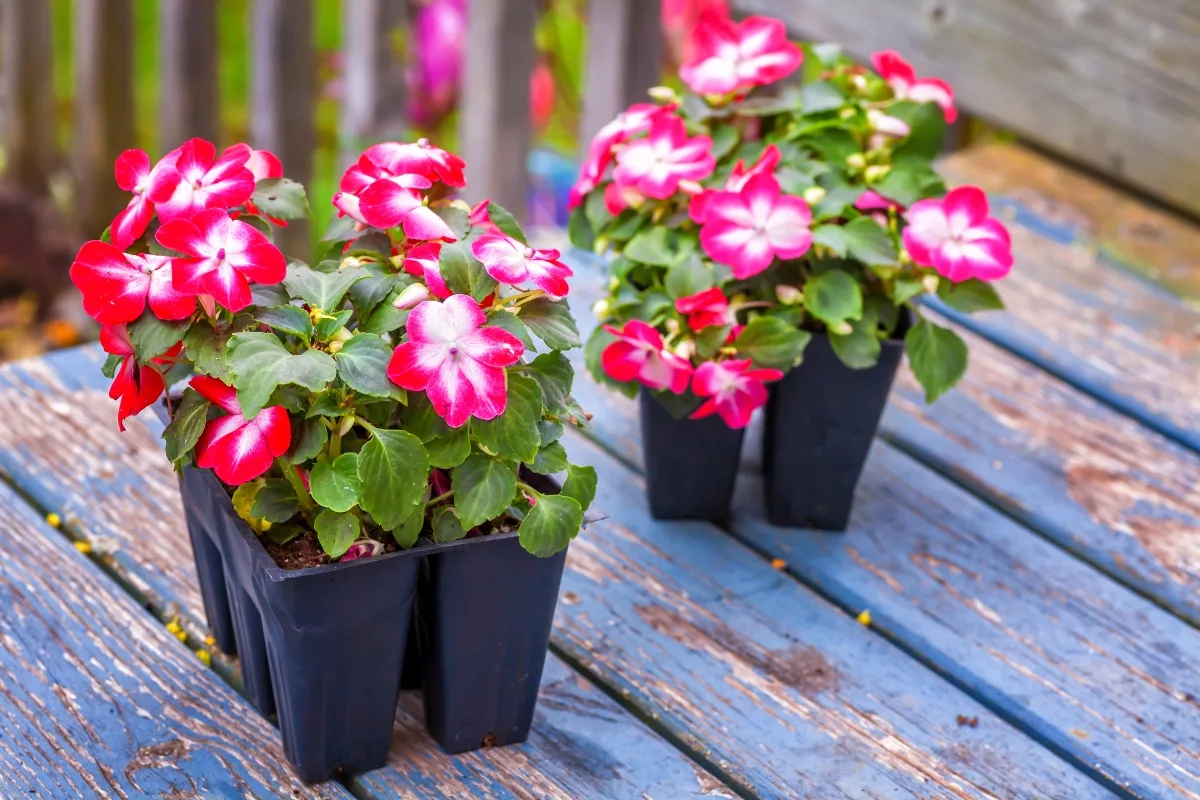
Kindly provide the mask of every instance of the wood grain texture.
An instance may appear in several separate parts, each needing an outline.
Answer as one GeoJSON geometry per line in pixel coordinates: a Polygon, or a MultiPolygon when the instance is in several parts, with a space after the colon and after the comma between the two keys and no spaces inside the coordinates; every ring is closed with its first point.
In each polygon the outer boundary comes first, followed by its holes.
{"type": "Polygon", "coordinates": [[[996,144],[976,147],[940,161],[939,168],[954,184],[976,184],[991,194],[1026,209],[1040,219],[1040,225],[1061,230],[1056,238],[1075,241],[1098,249],[1100,258],[1117,266],[1139,270],[1185,297],[1200,301],[1200,226],[1019,144],[996,144]]]}
{"type": "Polygon", "coordinates": [[[51,6],[45,3],[29,3],[22,0],[5,0],[0,6],[2,27],[3,57],[4,125],[5,157],[9,174],[26,190],[39,195],[46,194],[56,151],[54,68],[51,28],[51,6]]]}
{"type": "Polygon", "coordinates": [[[661,0],[590,0],[587,10],[587,43],[586,86],[584,91],[580,141],[586,143],[605,125],[631,104],[648,101],[647,90],[661,82],[664,42],[661,27],[661,0]]]}
{"type": "MultiPolygon", "coordinates": [[[[1029,731],[1114,788],[1127,788],[1137,797],[1200,797],[1200,727],[1195,725],[1200,632],[1086,566],[888,445],[877,443],[860,484],[850,529],[844,535],[772,527],[762,519],[758,477],[743,474],[734,534],[767,556],[784,559],[787,569],[849,610],[871,609],[873,625],[1029,731]]],[[[637,464],[641,456],[634,403],[607,394],[581,374],[574,393],[593,414],[595,436],[637,464]]],[[[1027,415],[1057,428],[1086,426],[1059,405],[1048,403],[1027,415]]],[[[573,300],[584,304],[598,287],[594,270],[578,269],[573,300]]],[[[1022,410],[1042,399],[1008,375],[1022,410]]],[[[1119,475],[1096,496],[1111,505],[1125,484],[1119,475]]],[[[1105,468],[1098,445],[1084,455],[1083,468],[1105,468]]],[[[904,377],[902,393],[917,394],[911,377],[904,377]]],[[[953,444],[963,450],[977,443],[958,436],[953,444]]],[[[1051,515],[1054,498],[1036,498],[1051,515]]]]}
{"type": "Polygon", "coordinates": [[[1193,212],[1200,210],[1200,158],[1193,145],[1200,119],[1200,7],[1190,0],[1009,0],[736,0],[738,10],[779,16],[806,37],[843,43],[853,55],[865,59],[874,50],[897,49],[912,61],[920,74],[936,75],[951,82],[963,107],[1058,152],[1193,212]]]}
{"type": "Polygon", "coordinates": [[[384,138],[401,136],[405,128],[404,111],[404,64],[393,54],[391,43],[395,29],[404,24],[407,13],[407,0],[344,0],[342,5],[344,77],[345,91],[340,114],[341,145],[347,161],[355,157],[370,144],[384,138]]]}
{"type": "Polygon", "coordinates": [[[163,0],[160,5],[161,76],[158,123],[159,151],[165,153],[193,137],[201,137],[214,142],[218,140],[219,116],[217,62],[217,0],[163,0]]]}
{"type": "Polygon", "coordinates": [[[337,783],[307,788],[290,772],[275,730],[160,625],[87,560],[7,486],[0,486],[0,647],[0,796],[75,799],[85,797],[126,799],[167,797],[350,798],[337,783]]]}
{"type": "MultiPolygon", "coordinates": [[[[85,537],[109,569],[137,591],[155,614],[167,620],[179,614],[185,628],[203,637],[203,613],[175,478],[161,451],[160,426],[149,411],[128,422],[125,435],[115,428],[115,408],[102,388],[106,382],[98,370],[104,356],[95,346],[58,352],[44,358],[0,367],[0,415],[10,422],[0,428],[0,470],[32,501],[61,515],[69,532],[85,537]]],[[[677,751],[553,656],[548,661],[533,734],[527,744],[452,757],[443,755],[423,729],[419,704],[408,700],[398,715],[390,766],[355,779],[352,787],[362,797],[463,798],[611,798],[731,796],[718,780],[677,751]]]]}

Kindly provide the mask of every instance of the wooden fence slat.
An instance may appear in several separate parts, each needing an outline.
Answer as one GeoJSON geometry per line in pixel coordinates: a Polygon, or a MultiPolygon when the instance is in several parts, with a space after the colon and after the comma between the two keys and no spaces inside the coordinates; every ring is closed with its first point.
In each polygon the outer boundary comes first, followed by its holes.
{"type": "Polygon", "coordinates": [[[404,23],[407,13],[405,0],[343,0],[343,24],[344,94],[341,111],[341,139],[345,154],[342,161],[352,158],[369,144],[384,138],[399,137],[404,129],[404,89],[403,64],[393,55],[390,43],[393,31],[404,23]]]}
{"type": "Polygon", "coordinates": [[[590,0],[588,7],[588,33],[586,83],[580,142],[585,146],[600,128],[632,103],[646,101],[646,90],[661,82],[664,45],[661,27],[661,0],[590,0]]]}
{"type": "Polygon", "coordinates": [[[507,208],[520,219],[525,217],[529,181],[526,168],[532,130],[530,118],[530,80],[535,58],[533,38],[538,0],[471,0],[469,7],[465,78],[460,101],[460,138],[462,154],[468,164],[468,196],[473,202],[487,196],[507,208]]]}
{"type": "Polygon", "coordinates": [[[160,152],[166,152],[190,138],[198,136],[216,142],[219,135],[219,110],[217,65],[216,0],[161,0],[160,12],[161,72],[158,123],[158,143],[160,152]]]}
{"type": "Polygon", "coordinates": [[[53,51],[51,44],[51,4],[42,2],[29,3],[25,0],[5,0],[2,7],[3,42],[5,147],[8,173],[25,189],[40,194],[44,193],[55,155],[56,137],[54,111],[55,101],[53,51]]]}
{"type": "MultiPolygon", "coordinates": [[[[255,0],[252,13],[252,47],[251,138],[253,147],[270,149],[281,159],[287,176],[308,185],[313,173],[313,153],[316,142],[314,111],[316,87],[316,64],[313,40],[313,0],[255,0]]],[[[293,221],[278,237],[278,243],[289,256],[307,257],[309,252],[308,223],[293,221]]]]}
{"type": "Polygon", "coordinates": [[[73,146],[76,183],[75,207],[80,229],[90,236],[98,236],[127,201],[126,195],[116,185],[113,175],[113,164],[118,154],[134,144],[133,48],[132,43],[133,20],[131,0],[75,0],[75,120],[73,146]]]}

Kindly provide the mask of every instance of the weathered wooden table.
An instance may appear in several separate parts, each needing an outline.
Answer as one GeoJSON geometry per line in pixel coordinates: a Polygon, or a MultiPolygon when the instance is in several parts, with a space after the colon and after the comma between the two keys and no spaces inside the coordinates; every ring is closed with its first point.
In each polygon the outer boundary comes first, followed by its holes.
{"type": "MultiPolygon", "coordinates": [[[[926,409],[911,377],[902,374],[863,479],[850,531],[841,535],[772,528],[758,517],[753,451],[740,489],[743,509],[728,532],[705,524],[656,524],[645,510],[634,406],[578,378],[576,395],[595,415],[593,437],[572,436],[573,460],[595,465],[602,477],[596,506],[607,515],[573,544],[534,732],[528,744],[447,758],[422,733],[417,698],[403,699],[388,769],[308,788],[291,776],[274,729],[237,694],[236,667],[209,647],[175,483],[148,413],[119,435],[94,345],[6,366],[0,380],[0,798],[481,797],[643,798],[726,797],[883,798],[1200,798],[1200,315],[1200,233],[1009,145],[950,160],[952,176],[995,191],[1011,224],[1019,263],[1003,290],[1010,312],[969,320],[972,367],[961,388],[926,409]],[[1177,294],[1136,273],[1144,267],[1177,294]]],[[[582,321],[604,278],[580,258],[572,301],[582,321]]]]}

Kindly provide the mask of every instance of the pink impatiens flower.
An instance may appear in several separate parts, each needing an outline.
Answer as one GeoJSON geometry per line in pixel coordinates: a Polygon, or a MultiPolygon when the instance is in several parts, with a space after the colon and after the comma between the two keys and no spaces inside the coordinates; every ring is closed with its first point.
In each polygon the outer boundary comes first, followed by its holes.
{"type": "Polygon", "coordinates": [[[286,409],[280,405],[262,409],[253,419],[246,419],[238,402],[234,388],[213,377],[200,375],[191,379],[189,385],[203,397],[225,411],[228,415],[209,420],[195,446],[197,467],[213,470],[217,476],[228,485],[237,486],[259,477],[268,470],[276,459],[287,452],[291,441],[291,425],[286,409]]]}
{"type": "MultiPolygon", "coordinates": [[[[127,327],[123,325],[103,325],[100,334],[100,343],[105,352],[122,357],[122,361],[115,375],[109,391],[109,397],[118,401],[118,427],[124,433],[124,420],[154,403],[163,393],[165,386],[161,372],[152,365],[138,365],[127,327]]],[[[182,348],[182,343],[178,343],[161,356],[151,361],[166,371],[182,348]]]]}
{"type": "Polygon", "coordinates": [[[647,137],[631,141],[621,149],[617,156],[617,165],[613,173],[614,181],[623,187],[635,189],[645,196],[657,199],[667,199],[675,193],[681,180],[699,181],[711,174],[717,162],[711,153],[712,141],[708,136],[688,137],[683,120],[672,114],[663,114],[654,117],[647,137]]]}
{"type": "Polygon", "coordinates": [[[484,326],[486,314],[470,295],[453,295],[441,303],[426,301],[412,310],[406,322],[407,340],[396,348],[387,368],[388,379],[407,390],[427,392],[436,413],[455,429],[473,417],[489,421],[503,413],[507,405],[507,374],[504,368],[517,362],[524,352],[524,346],[516,337],[499,327],[484,326]]]}
{"type": "Polygon", "coordinates": [[[663,340],[658,331],[646,323],[639,320],[629,320],[621,330],[607,324],[604,329],[620,339],[604,348],[601,357],[602,367],[608,376],[619,382],[638,380],[642,385],[655,390],[667,389],[678,395],[685,391],[692,374],[692,367],[688,361],[665,348],[663,340]]]}
{"type": "Polygon", "coordinates": [[[528,282],[555,298],[560,298],[568,295],[569,287],[566,279],[573,275],[573,271],[559,260],[561,256],[559,250],[531,248],[504,234],[486,234],[472,242],[472,253],[483,265],[489,275],[499,281],[513,286],[528,282]]]}
{"type": "Polygon", "coordinates": [[[613,160],[613,147],[649,129],[652,120],[656,115],[670,114],[674,106],[663,107],[652,104],[643,103],[632,105],[603,127],[592,140],[580,171],[580,178],[570,190],[568,205],[571,210],[581,203],[584,196],[597,187],[603,179],[604,173],[613,160]]]}
{"type": "Polygon", "coordinates": [[[142,314],[148,302],[153,314],[162,320],[182,320],[190,316],[195,309],[195,295],[176,289],[173,284],[171,259],[150,254],[125,254],[112,245],[99,241],[91,241],[83,245],[70,269],[70,277],[82,294],[84,310],[98,322],[111,325],[134,321],[142,314]]]}
{"type": "Polygon", "coordinates": [[[423,243],[408,251],[403,267],[406,272],[422,279],[433,295],[440,299],[446,299],[452,294],[446,285],[440,270],[440,257],[441,243],[423,243]]]}
{"type": "Polygon", "coordinates": [[[203,139],[193,138],[163,159],[172,160],[180,179],[169,199],[154,205],[158,216],[165,223],[213,208],[226,209],[241,205],[253,195],[255,178],[246,165],[252,154],[251,148],[244,144],[236,144],[226,149],[218,158],[213,144],[203,139]]]}
{"type": "Polygon", "coordinates": [[[284,171],[282,163],[278,157],[270,151],[264,150],[251,150],[245,165],[250,172],[256,182],[267,179],[284,177],[284,171]]]}
{"type": "Polygon", "coordinates": [[[122,190],[132,192],[133,196],[126,208],[117,215],[111,226],[111,241],[119,250],[124,250],[143,235],[154,214],[154,204],[167,201],[172,195],[181,179],[175,167],[164,160],[152,167],[148,156],[143,150],[131,149],[123,152],[115,162],[115,176],[117,184],[122,190]]]}
{"type": "Polygon", "coordinates": [[[976,186],[964,186],[952,190],[942,199],[928,199],[915,202],[906,213],[907,224],[902,233],[904,246],[917,264],[934,267],[938,273],[954,283],[973,278],[989,281],[1007,276],[1013,264],[1010,236],[1006,228],[997,220],[989,216],[989,204],[985,193],[976,186]]]}
{"type": "Polygon", "coordinates": [[[360,216],[371,226],[384,229],[402,225],[405,236],[412,240],[440,240],[450,242],[456,238],[447,223],[424,203],[424,198],[418,190],[404,187],[391,178],[377,179],[361,192],[357,197],[360,216]]]}
{"type": "Polygon", "coordinates": [[[735,324],[734,316],[730,311],[728,300],[719,287],[714,287],[686,297],[675,299],[675,308],[680,313],[688,315],[688,326],[695,331],[700,331],[711,326],[722,326],[735,324]]]}
{"type": "Polygon", "coordinates": [[[812,242],[810,209],[803,198],[781,194],[780,185],[772,174],[758,174],[748,180],[739,192],[722,191],[714,193],[707,203],[705,222],[699,234],[703,249],[711,258],[732,268],[734,276],[739,280],[748,278],[763,271],[777,258],[786,260],[797,258],[807,252],[812,242]]]}
{"type": "Polygon", "coordinates": [[[256,228],[239,220],[233,220],[223,209],[211,209],[197,214],[190,219],[178,219],[163,225],[156,233],[157,241],[166,248],[182,253],[184,257],[173,260],[174,286],[184,292],[209,295],[230,311],[239,311],[251,303],[250,280],[262,284],[273,284],[282,281],[286,273],[286,262],[281,252],[256,228]]]}
{"type": "Polygon", "coordinates": [[[466,184],[464,172],[465,162],[459,156],[432,145],[423,138],[414,143],[385,142],[371,146],[363,153],[363,158],[391,175],[419,175],[432,182],[440,181],[453,188],[463,188],[466,184]]]}
{"type": "MultiPolygon", "coordinates": [[[[773,174],[781,159],[781,153],[777,146],[773,144],[766,147],[755,164],[748,169],[741,159],[735,164],[723,190],[729,192],[740,192],[749,180],[761,174],[773,174]]],[[[708,202],[718,191],[706,190],[690,198],[689,215],[696,223],[702,224],[706,221],[708,202]]]]}
{"type": "Polygon", "coordinates": [[[705,362],[696,369],[692,384],[693,393],[708,399],[691,415],[691,419],[701,419],[717,413],[731,429],[741,429],[749,424],[753,411],[767,403],[768,395],[765,383],[780,380],[784,373],[775,369],[752,369],[750,359],[719,362],[705,362]]]}
{"type": "Polygon", "coordinates": [[[803,54],[799,47],[788,41],[784,23],[778,19],[763,17],[748,17],[739,24],[720,14],[707,14],[701,19],[693,39],[695,50],[693,59],[681,68],[680,77],[693,92],[706,95],[724,95],[742,92],[757,86],[773,83],[793,73],[801,65],[803,54]]]}
{"type": "Polygon", "coordinates": [[[953,123],[957,118],[957,110],[954,104],[954,91],[947,82],[936,78],[918,78],[912,65],[895,51],[889,50],[872,54],[872,62],[879,75],[890,85],[898,99],[905,99],[920,103],[933,102],[942,108],[947,123],[953,123]]]}

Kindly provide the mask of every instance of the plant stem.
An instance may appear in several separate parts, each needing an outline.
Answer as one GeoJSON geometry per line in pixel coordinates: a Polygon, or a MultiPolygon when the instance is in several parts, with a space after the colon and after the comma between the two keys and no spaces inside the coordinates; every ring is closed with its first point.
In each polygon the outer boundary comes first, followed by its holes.
{"type": "Polygon", "coordinates": [[[428,501],[427,505],[430,506],[437,504],[448,499],[454,495],[454,490],[452,489],[428,501]]]}
{"type": "Polygon", "coordinates": [[[517,488],[523,492],[523,493],[537,497],[542,497],[541,493],[536,490],[524,482],[518,481],[517,484],[517,488]]]}
{"type": "Polygon", "coordinates": [[[286,478],[292,486],[295,492],[302,510],[310,511],[315,507],[310,494],[294,465],[284,457],[278,457],[276,462],[286,478]]]}
{"type": "Polygon", "coordinates": [[[328,454],[330,459],[337,459],[341,453],[341,441],[342,437],[340,425],[334,428],[329,441],[328,454]]]}

